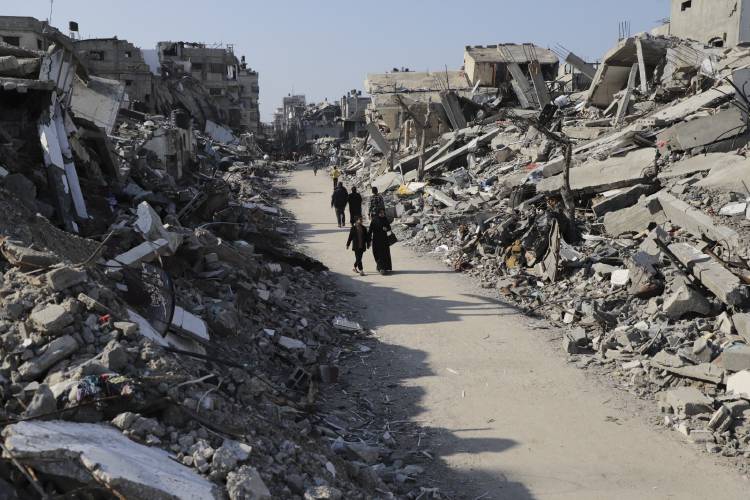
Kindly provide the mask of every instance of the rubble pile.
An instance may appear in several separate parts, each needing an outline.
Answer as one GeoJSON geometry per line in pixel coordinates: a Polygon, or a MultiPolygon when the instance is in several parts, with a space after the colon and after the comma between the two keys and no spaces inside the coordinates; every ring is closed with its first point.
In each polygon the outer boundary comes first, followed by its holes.
{"type": "Polygon", "coordinates": [[[61,36],[46,53],[0,45],[0,285],[0,418],[3,422],[0,488],[23,499],[68,495],[90,498],[295,498],[318,499],[363,498],[413,490],[415,469],[409,469],[409,485],[392,472],[408,465],[393,462],[386,450],[373,456],[365,442],[344,442],[341,436],[352,437],[322,418],[316,397],[322,385],[337,383],[339,364],[368,333],[355,321],[323,265],[297,252],[287,240],[294,231],[293,221],[278,206],[279,197],[288,194],[278,176],[294,166],[288,162],[270,162],[248,134],[238,137],[218,122],[198,132],[189,111],[179,107],[168,116],[152,116],[120,108],[119,82],[91,78],[61,36]],[[376,466],[391,473],[381,479],[374,471],[376,466]]]}
{"type": "Polygon", "coordinates": [[[536,92],[536,100],[523,98],[534,94],[533,77],[513,74],[514,83],[489,100],[486,92],[467,97],[448,90],[440,92],[441,103],[431,103],[425,120],[423,103],[411,104],[409,90],[399,95],[404,123],[401,130],[391,130],[376,109],[371,110],[368,140],[341,146],[346,181],[382,192],[399,238],[440,258],[457,271],[465,271],[528,313],[541,314],[563,330],[562,347],[580,367],[603,367],[625,387],[641,397],[658,397],[667,424],[710,452],[750,459],[750,326],[748,229],[750,225],[750,162],[747,158],[750,52],[742,48],[715,48],[682,39],[642,34],[618,42],[595,71],[572,54],[566,59],[592,78],[587,91],[564,91],[536,92]],[[436,113],[444,118],[439,127],[453,129],[430,140],[429,118],[436,113]]]}

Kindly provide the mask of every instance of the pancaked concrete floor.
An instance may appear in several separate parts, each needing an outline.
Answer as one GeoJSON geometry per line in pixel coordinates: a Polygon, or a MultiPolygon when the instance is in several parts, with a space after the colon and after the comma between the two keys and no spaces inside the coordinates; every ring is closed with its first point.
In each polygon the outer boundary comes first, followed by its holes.
{"type": "Polygon", "coordinates": [[[435,259],[420,256],[399,244],[392,248],[395,274],[384,277],[375,273],[371,252],[365,255],[366,278],[352,275],[353,253],[345,248],[348,231],[337,228],[330,202],[331,180],[322,169],[315,178],[311,169],[297,171],[288,184],[300,195],[287,201],[286,206],[297,216],[302,246],[336,273],[343,289],[355,293],[370,328],[376,329],[381,345],[367,363],[378,365],[379,373],[392,372],[401,383],[394,390],[404,393],[399,408],[404,417],[441,431],[434,447],[442,483],[470,498],[499,499],[737,499],[748,498],[749,482],[714,458],[681,442],[678,434],[652,427],[638,411],[639,403],[623,391],[613,391],[568,363],[556,343],[550,343],[550,335],[530,327],[528,319],[500,301],[483,296],[467,278],[451,271],[435,259]]]}

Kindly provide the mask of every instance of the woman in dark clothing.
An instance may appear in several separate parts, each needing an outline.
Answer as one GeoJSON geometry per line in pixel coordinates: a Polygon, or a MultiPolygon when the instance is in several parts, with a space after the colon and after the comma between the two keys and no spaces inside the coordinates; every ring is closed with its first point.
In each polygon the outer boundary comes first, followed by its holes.
{"type": "Polygon", "coordinates": [[[358,273],[362,276],[364,276],[362,257],[364,253],[370,246],[371,241],[369,232],[367,227],[363,225],[362,217],[360,215],[352,227],[351,227],[346,246],[347,250],[351,245],[355,255],[355,261],[353,269],[353,272],[358,273]]]}
{"type": "Polygon", "coordinates": [[[350,217],[351,224],[354,225],[358,217],[362,216],[362,197],[357,191],[356,187],[352,187],[350,192],[348,196],[348,202],[350,217]]]}
{"type": "Polygon", "coordinates": [[[373,253],[377,265],[377,269],[382,275],[392,271],[392,266],[390,248],[388,241],[388,233],[392,230],[385,215],[385,211],[381,209],[373,219],[370,226],[370,236],[373,253]]]}

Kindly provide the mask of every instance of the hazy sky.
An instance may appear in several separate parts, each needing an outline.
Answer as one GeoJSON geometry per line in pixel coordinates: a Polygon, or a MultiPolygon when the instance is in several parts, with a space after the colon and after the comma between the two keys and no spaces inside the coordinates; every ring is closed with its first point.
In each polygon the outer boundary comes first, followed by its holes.
{"type": "MultiPolygon", "coordinates": [[[[361,89],[367,72],[382,72],[401,66],[416,70],[458,69],[463,64],[463,46],[507,42],[533,42],[546,48],[561,44],[587,59],[596,60],[617,41],[619,21],[631,21],[632,33],[649,30],[669,15],[669,0],[396,0],[357,1],[331,0],[208,0],[53,0],[52,24],[66,32],[68,20],[78,20],[83,37],[112,37],[126,39],[143,48],[153,48],[160,40],[233,43],[238,56],[244,54],[250,66],[259,72],[262,120],[268,121],[284,95],[292,92],[307,94],[308,101],[336,100],[350,89],[361,89]]],[[[50,12],[50,0],[1,1],[0,15],[23,15],[47,20],[50,12]]]]}

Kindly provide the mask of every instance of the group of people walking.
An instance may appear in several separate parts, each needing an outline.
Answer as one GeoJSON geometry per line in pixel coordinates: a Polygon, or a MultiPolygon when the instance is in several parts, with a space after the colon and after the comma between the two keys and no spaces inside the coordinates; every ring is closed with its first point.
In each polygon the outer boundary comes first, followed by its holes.
{"type": "Polygon", "coordinates": [[[385,212],[385,203],[377,188],[373,187],[368,209],[370,224],[369,228],[365,225],[362,210],[363,198],[354,186],[349,193],[342,183],[338,181],[340,174],[334,177],[335,188],[331,198],[331,205],[335,210],[338,228],[346,227],[346,209],[348,205],[351,227],[346,245],[347,249],[351,248],[356,256],[352,272],[365,276],[362,257],[368,249],[372,248],[377,270],[381,274],[385,275],[392,271],[392,265],[390,247],[396,240],[385,212]]]}

